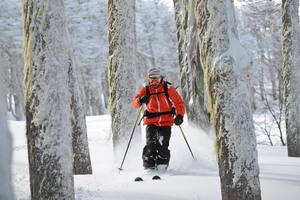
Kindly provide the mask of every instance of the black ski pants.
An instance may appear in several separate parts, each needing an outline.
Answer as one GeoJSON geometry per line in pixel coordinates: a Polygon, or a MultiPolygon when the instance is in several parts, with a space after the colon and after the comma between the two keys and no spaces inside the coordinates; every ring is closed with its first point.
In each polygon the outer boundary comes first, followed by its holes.
{"type": "Polygon", "coordinates": [[[169,164],[170,156],[170,152],[168,148],[171,134],[171,126],[165,126],[161,127],[153,125],[148,125],[146,128],[146,144],[143,150],[143,165],[145,169],[152,168],[152,169],[156,168],[157,165],[167,165],[169,164]]]}

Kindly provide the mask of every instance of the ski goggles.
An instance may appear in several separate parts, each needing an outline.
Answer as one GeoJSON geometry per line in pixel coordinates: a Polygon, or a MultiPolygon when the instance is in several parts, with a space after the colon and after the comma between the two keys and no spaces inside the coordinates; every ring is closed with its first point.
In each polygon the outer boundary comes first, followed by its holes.
{"type": "Polygon", "coordinates": [[[151,77],[148,79],[149,83],[149,84],[154,85],[158,85],[160,82],[160,77],[151,77]]]}

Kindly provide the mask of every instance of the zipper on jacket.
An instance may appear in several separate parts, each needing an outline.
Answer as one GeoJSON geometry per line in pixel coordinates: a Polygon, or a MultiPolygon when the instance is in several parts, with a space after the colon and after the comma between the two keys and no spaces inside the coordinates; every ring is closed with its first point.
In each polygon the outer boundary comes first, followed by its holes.
{"type": "MultiPolygon", "coordinates": [[[[155,99],[157,99],[158,111],[159,113],[160,111],[160,104],[158,95],[160,94],[157,94],[157,98],[155,99]]],[[[160,115],[159,118],[158,123],[159,127],[161,125],[160,122],[161,124],[161,119],[162,119],[160,115]]],[[[156,94],[157,93],[157,89],[155,89],[156,94]]]]}

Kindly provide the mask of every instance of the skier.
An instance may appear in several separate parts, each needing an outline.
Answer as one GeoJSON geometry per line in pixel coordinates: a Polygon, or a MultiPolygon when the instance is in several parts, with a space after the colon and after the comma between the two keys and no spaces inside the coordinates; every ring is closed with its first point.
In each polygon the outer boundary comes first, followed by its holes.
{"type": "Polygon", "coordinates": [[[168,148],[171,134],[171,127],[174,123],[177,125],[182,125],[185,111],[184,103],[181,97],[174,87],[171,86],[169,82],[165,81],[163,76],[161,75],[161,71],[157,68],[151,68],[148,72],[148,76],[147,85],[142,87],[134,97],[132,103],[135,108],[139,108],[142,104],[146,104],[146,109],[144,113],[144,125],[147,125],[146,130],[146,144],[144,148],[142,157],[143,161],[143,167],[148,171],[154,170],[165,171],[168,167],[170,159],[170,152],[168,148]],[[176,116],[174,120],[174,115],[176,116]]]}

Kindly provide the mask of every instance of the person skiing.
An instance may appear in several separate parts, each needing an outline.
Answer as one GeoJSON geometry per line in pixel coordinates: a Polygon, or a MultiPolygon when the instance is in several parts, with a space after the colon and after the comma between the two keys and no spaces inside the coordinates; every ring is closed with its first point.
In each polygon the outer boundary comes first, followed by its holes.
{"type": "Polygon", "coordinates": [[[171,134],[171,127],[173,124],[180,125],[183,123],[183,119],[185,112],[185,106],[182,98],[173,86],[169,82],[165,81],[163,76],[161,75],[161,71],[157,68],[151,68],[148,72],[148,76],[147,85],[142,87],[134,97],[132,103],[135,108],[138,108],[144,104],[146,105],[146,109],[144,113],[144,125],[147,125],[146,130],[146,144],[143,150],[142,156],[144,169],[149,170],[167,170],[170,159],[170,152],[168,148],[171,134]],[[174,115],[176,116],[174,120],[174,115]]]}

